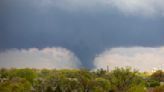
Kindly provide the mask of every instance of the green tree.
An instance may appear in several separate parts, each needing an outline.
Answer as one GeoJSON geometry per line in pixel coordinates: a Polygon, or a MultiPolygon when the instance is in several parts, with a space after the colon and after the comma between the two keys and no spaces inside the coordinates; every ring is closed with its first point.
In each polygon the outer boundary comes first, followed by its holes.
{"type": "Polygon", "coordinates": [[[0,78],[5,78],[9,77],[9,70],[8,70],[4,68],[0,69],[0,78]]]}
{"type": "Polygon", "coordinates": [[[95,72],[98,77],[102,77],[106,75],[107,71],[101,68],[102,69],[99,69],[95,72]]]}
{"type": "Polygon", "coordinates": [[[149,90],[149,92],[164,92],[164,86],[159,86],[155,87],[149,90]]]}
{"type": "Polygon", "coordinates": [[[37,72],[36,74],[35,70],[31,69],[18,69],[12,72],[15,72],[13,73],[13,77],[18,77],[23,78],[27,80],[31,83],[33,83],[33,81],[37,76],[37,72]]]}
{"type": "Polygon", "coordinates": [[[131,85],[128,90],[127,92],[148,92],[144,89],[145,87],[145,85],[144,84],[140,84],[138,85],[131,85]]]}
{"type": "Polygon", "coordinates": [[[112,88],[114,91],[115,92],[127,92],[129,88],[133,86],[142,84],[144,82],[142,78],[136,74],[138,74],[138,72],[136,71],[131,71],[131,68],[116,68],[116,69],[110,72],[108,76],[108,78],[112,87],[112,88]]]}
{"type": "Polygon", "coordinates": [[[31,85],[27,80],[18,78],[13,78],[12,80],[0,83],[0,92],[31,92],[31,85]]]}
{"type": "Polygon", "coordinates": [[[94,89],[95,85],[95,78],[96,76],[92,74],[94,73],[92,73],[87,70],[81,70],[78,72],[77,79],[79,81],[81,89],[82,89],[82,92],[89,92],[94,89]]]}
{"type": "Polygon", "coordinates": [[[108,80],[103,78],[97,78],[96,77],[95,82],[96,80],[95,91],[97,90],[97,92],[109,92],[109,91],[111,88],[111,86],[108,80]]]}
{"type": "Polygon", "coordinates": [[[164,81],[164,72],[161,70],[159,70],[155,72],[150,76],[152,80],[153,79],[159,81],[159,82],[164,81]]]}

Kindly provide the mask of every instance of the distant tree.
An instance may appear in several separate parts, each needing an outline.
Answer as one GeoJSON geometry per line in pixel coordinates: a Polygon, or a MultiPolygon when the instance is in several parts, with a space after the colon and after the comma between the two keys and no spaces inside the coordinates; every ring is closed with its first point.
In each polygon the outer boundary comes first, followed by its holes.
{"type": "Polygon", "coordinates": [[[159,70],[155,72],[150,76],[152,80],[153,79],[159,81],[159,82],[162,81],[164,82],[164,72],[161,70],[159,70]]]}
{"type": "Polygon", "coordinates": [[[0,77],[2,80],[0,83],[0,92],[50,92],[145,92],[144,87],[150,88],[156,91],[149,91],[152,92],[163,92],[163,86],[161,87],[162,86],[159,87],[161,81],[163,81],[163,73],[162,71],[158,71],[154,73],[150,76],[147,74],[137,72],[139,71],[134,71],[129,68],[117,68],[107,73],[104,69],[100,69],[96,71],[90,71],[85,69],[75,70],[70,70],[66,69],[60,70],[55,70],[41,69],[43,70],[35,69],[0,69],[0,77]],[[7,79],[7,81],[3,81],[3,79],[7,79]],[[146,79],[146,83],[145,82],[146,79]]]}
{"type": "Polygon", "coordinates": [[[155,87],[151,89],[149,89],[149,92],[164,92],[164,86],[158,86],[156,87],[155,87]]]}
{"type": "Polygon", "coordinates": [[[35,70],[31,69],[17,69],[16,71],[12,71],[15,73],[13,73],[13,77],[18,77],[23,78],[27,80],[28,80],[31,84],[36,77],[37,77],[37,72],[36,74],[35,70]]]}
{"type": "Polygon", "coordinates": [[[130,87],[129,88],[127,92],[148,92],[144,89],[145,87],[145,85],[141,84],[137,85],[133,85],[130,87]]]}
{"type": "Polygon", "coordinates": [[[46,90],[46,92],[55,92],[52,87],[48,86],[46,90]]]}
{"type": "Polygon", "coordinates": [[[78,74],[77,78],[80,84],[80,86],[83,91],[81,92],[89,92],[94,88],[95,84],[95,79],[94,81],[95,77],[93,74],[86,70],[80,70],[78,74]]]}
{"type": "Polygon", "coordinates": [[[95,81],[96,81],[95,84],[95,90],[99,91],[97,92],[109,92],[109,91],[111,88],[111,86],[108,80],[103,78],[96,78],[95,81]],[[100,91],[100,90],[101,90],[102,91],[100,91]]]}
{"type": "Polygon", "coordinates": [[[55,90],[55,92],[62,92],[62,90],[58,84],[55,90]]]}
{"type": "Polygon", "coordinates": [[[53,74],[51,70],[45,69],[44,69],[40,70],[40,72],[38,74],[39,77],[43,78],[47,78],[51,76],[53,74]]]}
{"type": "Polygon", "coordinates": [[[5,78],[9,77],[9,70],[8,70],[4,68],[0,69],[0,78],[5,78]]]}
{"type": "Polygon", "coordinates": [[[132,71],[131,68],[117,68],[109,73],[108,78],[114,92],[127,92],[129,88],[133,86],[142,84],[143,83],[143,79],[139,76],[137,74],[139,73],[136,71],[132,71]]]}
{"type": "Polygon", "coordinates": [[[36,78],[33,82],[33,87],[35,91],[36,92],[44,92],[45,90],[46,85],[47,85],[44,79],[42,78],[36,78]]]}
{"type": "Polygon", "coordinates": [[[25,79],[15,78],[17,79],[12,79],[12,80],[0,83],[0,92],[31,92],[31,84],[27,81],[25,79]]]}
{"type": "Polygon", "coordinates": [[[102,77],[106,75],[107,71],[101,68],[102,69],[98,69],[96,72],[96,74],[98,77],[102,77]]]}
{"type": "Polygon", "coordinates": [[[150,80],[146,82],[146,87],[153,87],[160,86],[160,82],[156,80],[150,80]]]}

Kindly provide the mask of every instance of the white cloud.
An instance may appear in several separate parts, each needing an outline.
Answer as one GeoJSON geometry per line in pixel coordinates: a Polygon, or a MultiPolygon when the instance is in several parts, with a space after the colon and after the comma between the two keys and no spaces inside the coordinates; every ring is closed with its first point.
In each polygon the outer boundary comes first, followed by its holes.
{"type": "Polygon", "coordinates": [[[101,68],[102,68],[106,69],[108,65],[110,70],[115,68],[116,67],[124,67],[129,66],[133,68],[137,69],[141,71],[151,71],[156,68],[157,69],[164,69],[164,47],[155,48],[141,47],[133,47],[129,48],[114,48],[110,50],[107,50],[96,57],[93,62],[96,69],[101,68]]]}
{"type": "Polygon", "coordinates": [[[74,68],[78,68],[82,65],[81,64],[78,58],[70,51],[64,48],[45,48],[43,49],[31,48],[29,49],[14,49],[5,51],[0,53],[0,67],[11,68],[9,67],[24,68],[28,67],[31,68],[50,68],[63,69],[67,68],[68,69],[74,68]]]}
{"type": "Polygon", "coordinates": [[[88,10],[97,11],[98,9],[103,7],[104,8],[109,9],[109,13],[110,11],[110,9],[116,9],[121,12],[122,12],[127,15],[140,15],[149,16],[160,15],[164,15],[164,0],[35,0],[35,1],[38,5],[38,1],[41,6],[56,7],[67,10],[74,11],[83,10],[87,11],[88,10]]]}
{"type": "Polygon", "coordinates": [[[120,11],[125,13],[126,14],[139,15],[137,14],[149,16],[159,15],[163,15],[164,11],[164,5],[163,7],[164,1],[164,0],[111,0],[111,4],[120,11]]]}

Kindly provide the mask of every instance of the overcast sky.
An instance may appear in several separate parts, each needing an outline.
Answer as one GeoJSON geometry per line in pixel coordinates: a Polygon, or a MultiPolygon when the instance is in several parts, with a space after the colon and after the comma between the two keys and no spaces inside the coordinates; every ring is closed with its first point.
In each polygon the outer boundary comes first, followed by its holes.
{"type": "MultiPolygon", "coordinates": [[[[108,49],[109,53],[111,49],[116,48],[122,47],[128,50],[134,47],[141,47],[147,49],[143,51],[150,52],[148,48],[160,49],[164,44],[164,0],[0,0],[0,47],[1,51],[0,58],[0,62],[4,64],[6,59],[2,58],[3,55],[7,53],[6,49],[9,53],[14,51],[13,48],[17,51],[24,48],[27,53],[32,47],[36,49],[40,52],[44,51],[45,48],[51,49],[55,49],[62,48],[71,53],[73,53],[73,57],[79,60],[74,60],[80,62],[82,66],[90,68],[96,67],[93,63],[97,55],[104,54],[108,49]]],[[[126,53],[125,51],[122,52],[126,53]]]]}

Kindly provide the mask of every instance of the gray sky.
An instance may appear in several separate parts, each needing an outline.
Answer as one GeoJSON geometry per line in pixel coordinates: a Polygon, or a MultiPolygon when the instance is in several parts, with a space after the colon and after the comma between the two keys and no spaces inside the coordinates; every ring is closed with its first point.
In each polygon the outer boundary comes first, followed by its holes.
{"type": "Polygon", "coordinates": [[[131,47],[135,46],[148,47],[160,47],[164,45],[164,7],[162,4],[164,1],[162,0],[100,0],[0,0],[0,47],[1,51],[10,49],[15,48],[19,49],[34,48],[59,47],[66,48],[74,53],[80,60],[84,66],[89,68],[93,66],[92,61],[96,55],[102,52],[107,49],[119,47],[131,47]]]}

